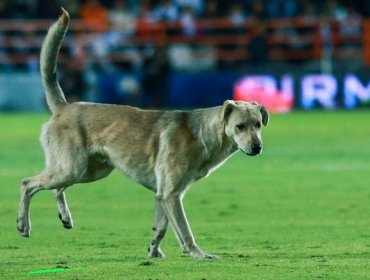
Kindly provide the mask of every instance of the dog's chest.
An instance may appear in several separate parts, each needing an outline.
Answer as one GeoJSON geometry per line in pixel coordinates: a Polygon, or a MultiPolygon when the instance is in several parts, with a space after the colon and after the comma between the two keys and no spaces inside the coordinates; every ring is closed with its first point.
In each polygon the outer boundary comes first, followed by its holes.
{"type": "Polygon", "coordinates": [[[225,163],[227,160],[232,154],[228,154],[224,155],[223,154],[219,154],[212,157],[200,163],[199,167],[196,173],[196,180],[209,176],[209,175],[225,163]]]}

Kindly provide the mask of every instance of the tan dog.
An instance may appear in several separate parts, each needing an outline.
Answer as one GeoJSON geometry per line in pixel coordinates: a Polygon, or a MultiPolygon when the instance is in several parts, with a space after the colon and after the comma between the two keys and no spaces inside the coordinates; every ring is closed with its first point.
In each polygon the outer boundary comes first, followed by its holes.
{"type": "Polygon", "coordinates": [[[268,124],[269,114],[264,107],[256,103],[225,101],[224,106],[188,111],[166,111],[142,110],[127,106],[80,103],[68,104],[56,78],[56,69],[58,53],[69,22],[69,14],[63,9],[63,14],[48,32],[41,51],[41,73],[48,105],[53,114],[51,118],[42,128],[41,143],[45,152],[46,162],[45,170],[38,175],[24,179],[21,184],[21,195],[17,226],[21,235],[29,237],[31,228],[29,213],[30,202],[33,195],[42,190],[54,190],[61,221],[66,228],[72,228],[73,223],[64,192],[66,188],[76,183],[92,182],[107,176],[115,168],[142,185],[155,192],[156,210],[155,235],[150,245],[149,257],[164,257],[160,245],[170,222],[183,250],[196,259],[213,258],[214,256],[205,253],[197,246],[185,214],[182,201],[186,191],[192,183],[206,176],[222,164],[239,149],[248,155],[256,155],[262,152],[261,126],[268,124]]]}

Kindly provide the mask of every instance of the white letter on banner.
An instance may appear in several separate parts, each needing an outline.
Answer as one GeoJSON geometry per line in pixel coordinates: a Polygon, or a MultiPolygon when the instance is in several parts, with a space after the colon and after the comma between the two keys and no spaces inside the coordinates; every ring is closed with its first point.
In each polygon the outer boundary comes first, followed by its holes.
{"type": "Polygon", "coordinates": [[[345,107],[351,109],[356,107],[357,103],[357,99],[363,102],[370,101],[370,83],[368,83],[367,87],[363,86],[361,82],[357,77],[352,74],[348,74],[345,78],[344,83],[344,103],[345,107]]]}
{"type": "Polygon", "coordinates": [[[320,75],[308,75],[303,78],[302,85],[302,94],[301,103],[304,109],[312,109],[314,106],[314,102],[318,101],[323,107],[333,109],[331,108],[335,108],[335,97],[337,93],[337,81],[332,75],[322,74],[320,75]]]}
{"type": "Polygon", "coordinates": [[[281,79],[281,94],[287,97],[288,98],[293,100],[294,98],[293,87],[294,87],[293,83],[293,79],[292,76],[288,75],[283,75],[281,79]]]}

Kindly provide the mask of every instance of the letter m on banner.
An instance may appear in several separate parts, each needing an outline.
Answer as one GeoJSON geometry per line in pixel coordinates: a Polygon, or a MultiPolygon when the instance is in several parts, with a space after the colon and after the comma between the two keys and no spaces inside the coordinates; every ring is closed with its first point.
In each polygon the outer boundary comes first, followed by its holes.
{"type": "Polygon", "coordinates": [[[348,74],[345,78],[344,83],[344,105],[345,107],[350,109],[354,108],[358,105],[358,101],[359,102],[363,104],[366,103],[370,103],[370,81],[367,86],[364,86],[358,78],[352,74],[348,74]]]}

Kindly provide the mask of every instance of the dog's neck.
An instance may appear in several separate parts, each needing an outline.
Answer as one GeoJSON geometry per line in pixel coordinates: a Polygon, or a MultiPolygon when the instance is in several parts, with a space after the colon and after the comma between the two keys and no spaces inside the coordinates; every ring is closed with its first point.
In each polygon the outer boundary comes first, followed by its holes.
{"type": "Polygon", "coordinates": [[[225,124],[222,118],[221,114],[222,106],[217,106],[219,107],[215,107],[204,109],[199,109],[192,111],[190,117],[189,126],[193,133],[201,142],[204,148],[206,155],[209,156],[216,153],[220,153],[227,157],[233,153],[237,150],[237,146],[226,136],[225,131],[225,124]]]}

